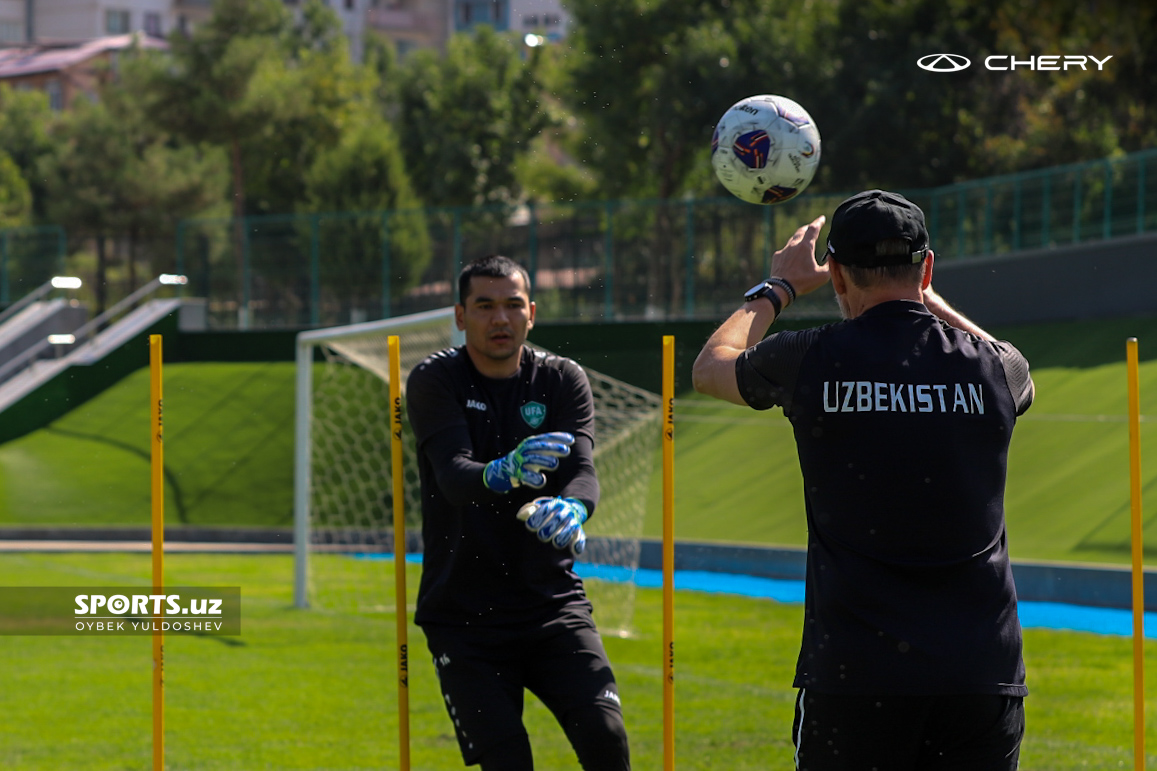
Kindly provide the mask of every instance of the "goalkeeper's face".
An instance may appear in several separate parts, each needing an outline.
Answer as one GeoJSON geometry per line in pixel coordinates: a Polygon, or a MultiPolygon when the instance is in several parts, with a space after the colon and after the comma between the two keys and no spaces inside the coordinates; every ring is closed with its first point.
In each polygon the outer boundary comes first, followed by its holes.
{"type": "Polygon", "coordinates": [[[534,322],[535,306],[530,300],[521,273],[508,277],[489,277],[475,276],[470,279],[470,289],[464,305],[456,306],[457,326],[465,332],[466,346],[476,366],[486,375],[498,377],[509,375],[518,365],[518,355],[534,322]]]}

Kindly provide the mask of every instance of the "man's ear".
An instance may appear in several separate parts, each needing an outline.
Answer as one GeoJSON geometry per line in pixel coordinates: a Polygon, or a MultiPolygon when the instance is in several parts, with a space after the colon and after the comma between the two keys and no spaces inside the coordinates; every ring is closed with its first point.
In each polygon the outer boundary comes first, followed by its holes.
{"type": "Polygon", "coordinates": [[[928,289],[931,283],[933,271],[934,253],[930,248],[925,261],[926,263],[921,288],[922,291],[928,289]]]}
{"type": "Polygon", "coordinates": [[[827,262],[829,266],[830,279],[834,290],[837,294],[842,295],[846,294],[847,286],[847,279],[842,272],[842,268],[838,262],[829,258],[827,262]]]}
{"type": "Polygon", "coordinates": [[[465,319],[464,321],[465,307],[461,304],[455,304],[454,308],[455,314],[456,327],[460,331],[464,331],[465,327],[465,319]]]}
{"type": "Polygon", "coordinates": [[[530,305],[526,306],[530,309],[530,314],[527,318],[526,323],[526,331],[528,332],[534,328],[534,310],[535,312],[534,300],[530,300],[530,305]]]}

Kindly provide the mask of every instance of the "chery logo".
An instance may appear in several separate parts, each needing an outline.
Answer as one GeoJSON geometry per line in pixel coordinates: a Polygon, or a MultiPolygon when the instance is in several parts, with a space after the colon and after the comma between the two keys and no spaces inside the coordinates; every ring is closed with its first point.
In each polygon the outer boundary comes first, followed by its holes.
{"type": "Polygon", "coordinates": [[[924,56],[917,61],[918,66],[925,70],[935,72],[955,72],[968,68],[972,62],[967,57],[955,54],[941,53],[924,56]]]}
{"type": "MultiPolygon", "coordinates": [[[[1099,60],[1096,56],[1074,55],[1040,55],[1019,59],[1014,55],[992,55],[985,58],[984,63],[985,68],[991,71],[1008,71],[1023,68],[1038,71],[1067,71],[1071,68],[1076,69],[1089,70],[1094,63],[1098,72],[1102,71],[1105,64],[1111,59],[1112,55],[1099,60]]],[[[925,70],[938,73],[962,71],[971,65],[971,60],[962,55],[945,53],[925,55],[917,61],[918,66],[925,70]]]]}

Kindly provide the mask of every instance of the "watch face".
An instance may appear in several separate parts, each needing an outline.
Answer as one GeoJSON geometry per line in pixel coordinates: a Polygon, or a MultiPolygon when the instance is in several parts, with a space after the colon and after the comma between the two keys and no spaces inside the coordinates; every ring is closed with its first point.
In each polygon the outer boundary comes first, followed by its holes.
{"type": "Polygon", "coordinates": [[[762,281],[745,292],[744,296],[746,300],[751,300],[756,299],[764,294],[768,288],[768,285],[766,281],[762,281]]]}

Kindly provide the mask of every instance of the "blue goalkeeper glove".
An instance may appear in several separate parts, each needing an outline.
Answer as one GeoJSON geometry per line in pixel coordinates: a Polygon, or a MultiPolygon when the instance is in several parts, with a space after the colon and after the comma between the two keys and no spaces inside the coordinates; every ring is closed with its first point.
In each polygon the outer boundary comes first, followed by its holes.
{"type": "Polygon", "coordinates": [[[575,498],[540,497],[522,507],[517,514],[518,518],[523,521],[528,529],[535,533],[540,541],[550,543],[556,548],[562,550],[569,549],[576,557],[585,550],[586,536],[582,527],[588,517],[588,513],[583,503],[575,498]]]}
{"type": "Polygon", "coordinates": [[[486,487],[493,492],[506,493],[522,484],[539,490],[546,484],[546,476],[541,472],[557,469],[561,458],[569,455],[571,446],[576,439],[573,435],[563,432],[556,432],[527,437],[510,453],[487,464],[483,472],[483,480],[486,487]]]}

